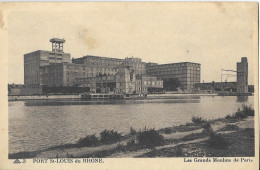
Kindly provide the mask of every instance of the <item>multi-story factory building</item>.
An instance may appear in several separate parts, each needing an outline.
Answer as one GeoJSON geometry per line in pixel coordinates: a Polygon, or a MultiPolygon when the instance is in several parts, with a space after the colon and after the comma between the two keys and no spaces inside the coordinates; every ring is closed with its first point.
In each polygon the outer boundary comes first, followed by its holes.
{"type": "Polygon", "coordinates": [[[123,67],[130,67],[134,70],[136,75],[144,75],[146,73],[145,68],[145,64],[147,63],[143,62],[142,62],[141,58],[128,57],[126,58],[125,58],[120,66],[123,67]]]}
{"type": "Polygon", "coordinates": [[[157,80],[157,78],[156,77],[152,77],[144,76],[135,73],[135,69],[133,68],[134,67],[121,65],[118,69],[117,73],[114,75],[102,75],[94,77],[82,78],[76,78],[76,84],[81,87],[89,87],[91,92],[104,93],[109,93],[130,94],[138,94],[147,93],[152,91],[154,92],[158,92],[163,90],[163,81],[161,80],[157,80]]]}
{"type": "Polygon", "coordinates": [[[103,57],[87,55],[85,56],[80,58],[74,59],[72,59],[72,63],[78,64],[82,64],[86,65],[88,70],[88,75],[85,77],[94,77],[94,76],[106,74],[107,75],[114,75],[116,72],[117,67],[123,62],[123,59],[112,58],[108,57],[103,57]]]}
{"type": "Polygon", "coordinates": [[[79,58],[76,59],[72,59],[72,63],[81,64],[83,64],[87,66],[88,68],[88,73],[87,77],[93,77],[99,75],[115,75],[115,74],[117,71],[119,66],[123,65],[125,66],[129,66],[133,67],[136,71],[136,74],[144,74],[145,72],[145,63],[139,58],[128,57],[124,59],[120,59],[107,57],[103,57],[87,55],[86,56],[79,58]]]}
{"type": "Polygon", "coordinates": [[[247,59],[246,57],[242,57],[240,62],[237,63],[237,92],[242,93],[247,93],[248,91],[248,64],[247,59]]]}
{"type": "Polygon", "coordinates": [[[159,79],[165,80],[170,78],[174,78],[179,80],[181,84],[180,87],[182,90],[190,92],[194,89],[194,84],[200,82],[200,76],[201,70],[200,66],[202,66],[198,63],[184,62],[180,63],[162,64],[160,65],[156,63],[147,63],[146,66],[146,74],[150,76],[154,76],[158,78],[159,79]]]}
{"type": "Polygon", "coordinates": [[[58,63],[60,64],[42,66],[40,69],[41,77],[41,85],[45,85],[50,87],[55,86],[73,86],[75,82],[75,79],[78,78],[88,77],[88,67],[83,64],[63,63],[58,63]]]}
{"type": "Polygon", "coordinates": [[[63,39],[59,39],[55,38],[50,40],[51,43],[52,41],[52,51],[48,51],[40,50],[25,54],[24,57],[24,84],[27,85],[40,85],[41,83],[40,67],[48,65],[56,64],[61,63],[69,63],[71,62],[70,55],[69,53],[64,53],[63,50],[63,43],[66,41],[63,39]]]}

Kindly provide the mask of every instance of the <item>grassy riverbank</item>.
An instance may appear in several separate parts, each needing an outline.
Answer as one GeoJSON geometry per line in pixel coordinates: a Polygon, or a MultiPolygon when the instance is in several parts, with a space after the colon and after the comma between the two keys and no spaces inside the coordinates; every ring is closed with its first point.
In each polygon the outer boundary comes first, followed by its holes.
{"type": "Polygon", "coordinates": [[[116,131],[110,130],[104,130],[98,135],[95,134],[86,136],[74,144],[69,144],[52,147],[47,149],[33,152],[22,152],[8,155],[10,159],[19,158],[31,158],[35,157],[48,158],[61,157],[59,158],[70,157],[150,157],[171,157],[214,156],[219,156],[223,157],[228,156],[254,156],[254,111],[251,107],[243,106],[237,112],[230,116],[213,120],[206,120],[200,117],[195,117],[189,122],[183,125],[164,128],[158,130],[145,128],[141,130],[130,129],[128,135],[122,135],[116,131]]]}

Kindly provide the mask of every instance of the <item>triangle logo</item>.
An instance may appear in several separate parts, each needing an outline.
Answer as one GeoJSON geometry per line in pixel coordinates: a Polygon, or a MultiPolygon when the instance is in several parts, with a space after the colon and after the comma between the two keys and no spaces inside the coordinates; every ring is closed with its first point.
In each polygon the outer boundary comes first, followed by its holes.
{"type": "Polygon", "coordinates": [[[20,164],[21,162],[17,159],[12,163],[16,164],[20,164]]]}

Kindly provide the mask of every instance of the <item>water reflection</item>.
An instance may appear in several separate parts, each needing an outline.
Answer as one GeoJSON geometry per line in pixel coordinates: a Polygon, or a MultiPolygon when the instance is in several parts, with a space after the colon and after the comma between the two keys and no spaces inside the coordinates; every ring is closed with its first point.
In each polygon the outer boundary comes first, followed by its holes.
{"type": "Polygon", "coordinates": [[[248,96],[237,96],[237,100],[236,101],[241,103],[249,101],[248,100],[248,96]]]}
{"type": "Polygon", "coordinates": [[[199,103],[201,98],[201,96],[167,96],[163,97],[157,96],[152,96],[145,99],[125,100],[108,100],[106,99],[94,100],[70,99],[71,100],[66,99],[58,100],[54,99],[42,100],[29,100],[25,101],[25,106],[55,106],[74,105],[101,105],[99,104],[106,105],[117,105],[134,104],[153,103],[162,103],[166,104],[177,103],[199,103]]]}

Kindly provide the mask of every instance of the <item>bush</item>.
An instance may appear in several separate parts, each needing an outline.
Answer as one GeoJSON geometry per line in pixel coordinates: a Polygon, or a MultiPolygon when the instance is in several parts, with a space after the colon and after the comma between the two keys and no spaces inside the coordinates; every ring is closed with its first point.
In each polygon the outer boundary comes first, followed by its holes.
{"type": "Polygon", "coordinates": [[[242,106],[242,110],[239,108],[237,112],[234,114],[230,116],[231,115],[228,115],[224,118],[229,119],[241,119],[245,118],[249,116],[254,116],[254,110],[251,105],[249,106],[247,106],[243,104],[242,106]]]}
{"type": "Polygon", "coordinates": [[[235,131],[239,130],[239,127],[237,125],[227,124],[226,126],[218,130],[221,131],[235,131]]]}
{"type": "Polygon", "coordinates": [[[242,106],[242,110],[245,115],[248,116],[254,116],[254,110],[251,105],[249,106],[247,106],[243,104],[242,106]]]}
{"type": "Polygon", "coordinates": [[[150,147],[148,148],[154,147],[159,145],[163,145],[165,142],[163,136],[159,134],[159,132],[153,129],[147,130],[148,129],[144,129],[144,131],[139,131],[137,137],[137,139],[140,145],[146,147],[150,147]]]}
{"type": "Polygon", "coordinates": [[[164,128],[160,130],[161,132],[166,134],[170,134],[174,132],[175,134],[176,131],[170,128],[164,128]]]}
{"type": "Polygon", "coordinates": [[[248,117],[243,113],[245,112],[239,110],[235,113],[234,118],[238,119],[242,119],[248,117]]]}
{"type": "Polygon", "coordinates": [[[120,140],[121,140],[122,136],[116,131],[112,130],[106,130],[106,129],[100,133],[100,142],[103,143],[111,143],[116,142],[120,140]]]}
{"type": "Polygon", "coordinates": [[[127,142],[127,146],[130,147],[135,146],[135,139],[132,139],[127,142]]]}
{"type": "Polygon", "coordinates": [[[73,154],[69,154],[67,151],[67,158],[74,158],[73,154]]]}
{"type": "Polygon", "coordinates": [[[234,118],[230,115],[228,115],[224,118],[227,119],[231,119],[234,118]]]}
{"type": "Polygon", "coordinates": [[[130,130],[130,134],[132,135],[136,135],[137,134],[136,130],[131,127],[130,130]]]}
{"type": "Polygon", "coordinates": [[[183,152],[181,147],[179,146],[177,146],[176,151],[176,157],[183,157],[183,152]]]}
{"type": "Polygon", "coordinates": [[[210,123],[206,122],[208,123],[204,123],[202,127],[203,127],[203,132],[202,130],[203,133],[208,135],[212,133],[213,131],[213,130],[210,123]]]}
{"type": "Polygon", "coordinates": [[[123,144],[119,144],[121,143],[117,144],[116,151],[125,151],[126,149],[123,144]]]}
{"type": "Polygon", "coordinates": [[[225,140],[223,136],[220,135],[215,133],[211,133],[210,135],[209,144],[210,147],[218,149],[223,149],[227,148],[228,144],[229,145],[227,141],[225,140]]]}
{"type": "Polygon", "coordinates": [[[206,123],[206,120],[201,117],[192,117],[192,122],[198,125],[205,123],[206,123]]]}
{"type": "Polygon", "coordinates": [[[91,135],[87,135],[86,137],[82,138],[78,141],[78,145],[79,144],[83,146],[97,146],[98,142],[98,139],[95,134],[91,135]]]}

